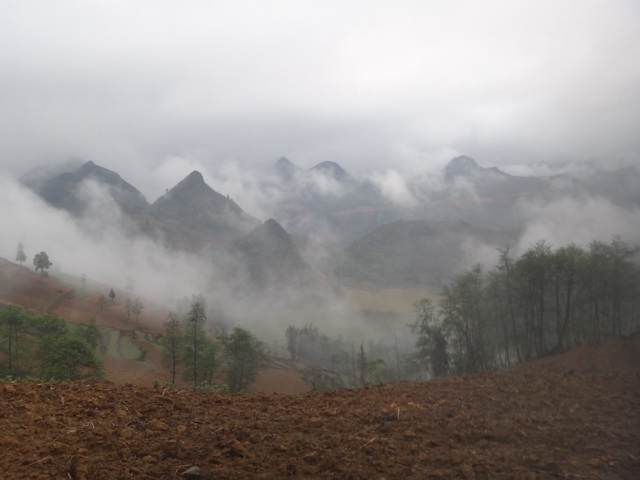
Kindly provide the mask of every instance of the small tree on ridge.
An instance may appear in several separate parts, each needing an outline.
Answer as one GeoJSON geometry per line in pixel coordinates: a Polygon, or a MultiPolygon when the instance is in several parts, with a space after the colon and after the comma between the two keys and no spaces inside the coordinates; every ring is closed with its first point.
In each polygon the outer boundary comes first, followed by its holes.
{"type": "Polygon", "coordinates": [[[19,242],[17,246],[16,256],[15,259],[20,265],[27,260],[27,257],[24,251],[24,246],[22,242],[19,242]]]}
{"type": "Polygon", "coordinates": [[[35,268],[36,272],[40,269],[40,275],[44,277],[48,275],[47,270],[52,266],[52,262],[50,261],[48,256],[46,252],[42,251],[35,255],[33,261],[35,268]]]}

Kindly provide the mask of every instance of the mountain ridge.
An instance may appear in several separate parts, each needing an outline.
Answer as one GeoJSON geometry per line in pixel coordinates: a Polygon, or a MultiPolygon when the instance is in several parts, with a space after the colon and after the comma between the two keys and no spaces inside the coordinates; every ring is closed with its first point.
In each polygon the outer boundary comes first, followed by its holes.
{"type": "Polygon", "coordinates": [[[104,187],[122,210],[127,213],[135,213],[147,207],[148,203],[144,195],[133,186],[124,180],[115,172],[97,165],[91,161],[87,161],[74,171],[63,172],[43,180],[37,187],[36,192],[52,206],[66,210],[74,215],[81,215],[87,207],[86,202],[83,198],[82,186],[85,182],[91,180],[104,187]]]}
{"type": "Polygon", "coordinates": [[[351,180],[352,178],[343,167],[336,162],[332,161],[323,161],[312,167],[309,171],[313,173],[314,172],[320,173],[335,180],[339,182],[345,182],[351,180]]]}
{"type": "Polygon", "coordinates": [[[219,247],[230,244],[235,238],[248,232],[258,222],[227,196],[222,195],[207,185],[201,173],[197,171],[193,171],[152,204],[139,219],[144,225],[144,231],[162,240],[171,247],[188,251],[199,251],[212,245],[219,247]]]}
{"type": "MultiPolygon", "coordinates": [[[[620,171],[580,176],[566,174],[551,177],[510,175],[495,167],[483,167],[469,156],[461,155],[448,162],[435,180],[416,177],[402,185],[405,205],[383,190],[383,177],[358,180],[351,176],[336,162],[322,162],[307,171],[299,168],[284,156],[273,165],[280,180],[270,172],[256,188],[264,188],[265,197],[277,201],[263,210],[268,220],[264,223],[246,212],[233,200],[209,187],[200,171],[192,171],[152,204],[127,212],[140,232],[172,249],[198,254],[215,252],[215,258],[223,258],[225,250],[261,227],[286,245],[286,238],[277,234],[278,227],[290,235],[313,238],[315,246],[325,240],[328,247],[342,253],[331,260],[344,258],[347,263],[335,265],[335,270],[370,278],[374,273],[384,279],[393,277],[402,281],[423,281],[431,271],[433,277],[441,277],[455,267],[453,259],[446,268],[446,257],[460,257],[460,241],[452,236],[446,237],[456,221],[466,222],[467,227],[458,227],[459,237],[483,237],[472,230],[474,225],[495,232],[519,232],[530,218],[530,205],[544,208],[556,199],[571,197],[579,200],[587,192],[595,192],[626,208],[640,206],[640,195],[633,188],[640,176],[636,168],[620,171]],[[421,234],[411,234],[408,221],[418,230],[428,224],[448,240],[436,247],[428,244],[426,230],[421,234]],[[403,249],[420,259],[415,262],[406,261],[403,249]],[[431,263],[422,261],[428,249],[432,250],[431,263]],[[372,256],[355,253],[359,245],[372,256]],[[375,238],[385,238],[377,252],[375,238]],[[405,236],[391,234],[394,228],[405,236]],[[335,180],[327,182],[320,175],[335,180]]],[[[70,195],[76,201],[73,188],[89,177],[102,181],[109,192],[109,185],[124,181],[118,174],[90,162],[86,162],[75,170],[56,175],[51,188],[58,186],[60,196],[70,195]]],[[[264,255],[261,260],[266,265],[272,260],[264,255]]],[[[483,239],[495,246],[488,233],[483,239]]],[[[305,249],[307,258],[316,256],[305,249]]]]}

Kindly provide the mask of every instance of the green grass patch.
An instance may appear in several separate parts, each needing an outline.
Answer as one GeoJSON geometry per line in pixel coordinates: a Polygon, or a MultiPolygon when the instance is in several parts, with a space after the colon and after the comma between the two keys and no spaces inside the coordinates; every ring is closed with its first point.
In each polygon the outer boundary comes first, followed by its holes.
{"type": "Polygon", "coordinates": [[[120,356],[127,359],[136,360],[141,359],[143,352],[128,333],[130,332],[120,332],[120,339],[119,348],[120,356]]]}
{"type": "Polygon", "coordinates": [[[101,334],[101,343],[104,354],[108,356],[119,357],[118,348],[118,342],[119,332],[118,330],[106,327],[98,327],[101,334]]]}
{"type": "Polygon", "coordinates": [[[102,338],[102,344],[104,349],[105,355],[120,358],[135,360],[142,358],[143,352],[135,342],[132,337],[133,332],[123,332],[119,330],[107,327],[99,327],[102,338]]]}

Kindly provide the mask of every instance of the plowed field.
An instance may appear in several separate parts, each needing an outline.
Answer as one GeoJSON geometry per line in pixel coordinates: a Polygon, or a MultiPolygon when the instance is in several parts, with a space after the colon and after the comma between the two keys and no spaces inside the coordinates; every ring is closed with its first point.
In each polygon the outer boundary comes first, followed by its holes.
{"type": "MultiPolygon", "coordinates": [[[[571,354],[555,360],[539,362],[497,373],[439,379],[433,381],[291,395],[277,394],[232,395],[158,389],[108,383],[92,384],[0,383],[0,475],[6,479],[127,479],[199,478],[204,479],[276,478],[415,479],[439,478],[514,479],[636,479],[640,478],[640,374],[633,356],[619,368],[566,368],[573,360],[571,354]]],[[[633,342],[627,339],[623,347],[634,353],[633,342]]]]}

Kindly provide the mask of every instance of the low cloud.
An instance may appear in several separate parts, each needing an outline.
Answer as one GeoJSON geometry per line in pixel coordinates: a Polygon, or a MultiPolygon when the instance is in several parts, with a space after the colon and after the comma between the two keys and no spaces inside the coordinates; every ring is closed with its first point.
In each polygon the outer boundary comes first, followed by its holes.
{"type": "Polygon", "coordinates": [[[54,265],[52,269],[79,276],[85,274],[89,279],[123,288],[128,277],[135,279],[136,289],[140,294],[155,298],[178,298],[191,293],[203,291],[208,283],[208,272],[201,269],[201,262],[194,256],[169,251],[145,237],[132,237],[123,231],[127,221],[106,191],[92,181],[84,182],[80,190],[80,195],[89,201],[81,224],[65,212],[54,208],[10,178],[0,176],[0,202],[3,206],[3,223],[6,233],[2,237],[0,245],[1,256],[13,260],[17,243],[23,242],[29,260],[39,251],[46,251],[54,265]]]}
{"type": "Polygon", "coordinates": [[[529,219],[521,236],[515,253],[519,255],[533,245],[536,241],[544,239],[556,247],[564,246],[573,243],[584,246],[594,240],[609,242],[614,235],[620,235],[624,241],[633,244],[640,244],[640,207],[628,208],[618,207],[603,197],[590,196],[586,198],[578,199],[570,197],[566,197],[544,204],[536,202],[524,205],[523,210],[529,219]]]}
{"type": "Polygon", "coordinates": [[[380,192],[393,203],[401,206],[410,208],[417,204],[417,200],[410,190],[406,180],[400,173],[391,169],[383,173],[375,172],[370,176],[370,181],[379,188],[380,192]]]}

